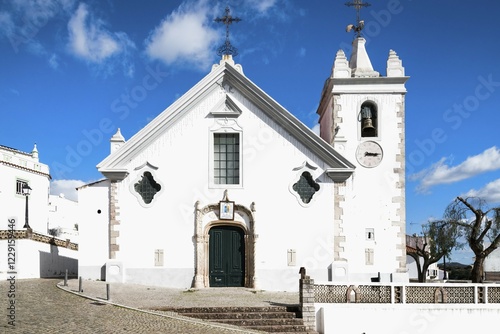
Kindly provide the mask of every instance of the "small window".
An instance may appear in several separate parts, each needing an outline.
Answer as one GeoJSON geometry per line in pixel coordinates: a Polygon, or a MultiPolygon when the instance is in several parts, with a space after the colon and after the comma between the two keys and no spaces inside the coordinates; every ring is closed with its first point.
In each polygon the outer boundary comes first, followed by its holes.
{"type": "Polygon", "coordinates": [[[138,182],[134,184],[134,188],[137,193],[141,196],[145,204],[150,204],[155,196],[161,189],[161,185],[156,182],[153,177],[152,173],[146,171],[138,182]]]}
{"type": "Polygon", "coordinates": [[[214,183],[220,185],[236,185],[240,183],[240,142],[238,133],[214,133],[214,183]]]}
{"type": "Polygon", "coordinates": [[[293,190],[298,193],[303,203],[307,204],[311,201],[315,193],[320,189],[320,185],[314,181],[310,173],[306,171],[301,174],[300,178],[293,186],[293,190]]]}
{"type": "Polygon", "coordinates": [[[374,229],[372,228],[367,228],[365,233],[366,235],[366,240],[370,240],[371,241],[375,240],[374,235],[374,229]]]}
{"type": "Polygon", "coordinates": [[[23,191],[22,190],[23,186],[29,184],[25,181],[17,179],[16,182],[16,194],[21,195],[23,195],[23,191]]]}

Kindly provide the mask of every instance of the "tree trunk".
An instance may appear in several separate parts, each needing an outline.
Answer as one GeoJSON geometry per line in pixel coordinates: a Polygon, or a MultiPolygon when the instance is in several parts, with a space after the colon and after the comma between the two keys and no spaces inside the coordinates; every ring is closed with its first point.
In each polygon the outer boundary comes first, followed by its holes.
{"type": "Polygon", "coordinates": [[[418,279],[420,283],[426,283],[427,269],[428,271],[429,264],[426,263],[428,262],[424,262],[422,265],[422,271],[421,269],[418,273],[418,279]]]}
{"type": "Polygon", "coordinates": [[[475,259],[471,273],[471,277],[472,283],[482,283],[483,281],[483,268],[484,264],[485,256],[478,256],[476,255],[475,259]]]}

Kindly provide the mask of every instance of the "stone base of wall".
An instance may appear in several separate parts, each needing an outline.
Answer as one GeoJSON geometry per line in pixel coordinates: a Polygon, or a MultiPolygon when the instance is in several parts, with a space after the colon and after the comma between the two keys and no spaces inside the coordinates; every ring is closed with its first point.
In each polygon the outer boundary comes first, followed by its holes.
{"type": "MultiPolygon", "coordinates": [[[[17,279],[38,278],[47,278],[64,277],[67,269],[69,277],[78,277],[78,260],[77,251],[69,248],[58,246],[53,243],[40,242],[35,239],[10,239],[15,241],[15,264],[14,271],[17,279]]],[[[4,279],[8,273],[13,271],[7,263],[7,254],[5,254],[5,260],[0,261],[0,279],[4,279]]],[[[8,240],[0,240],[0,249],[7,251],[8,240]]]]}
{"type": "Polygon", "coordinates": [[[315,304],[316,314],[316,330],[322,334],[340,333],[345,334],[375,333],[394,334],[412,334],[416,333],[437,334],[447,333],[454,330],[458,333],[487,333],[498,327],[498,320],[500,316],[500,307],[492,305],[428,305],[362,304],[315,304]]]}

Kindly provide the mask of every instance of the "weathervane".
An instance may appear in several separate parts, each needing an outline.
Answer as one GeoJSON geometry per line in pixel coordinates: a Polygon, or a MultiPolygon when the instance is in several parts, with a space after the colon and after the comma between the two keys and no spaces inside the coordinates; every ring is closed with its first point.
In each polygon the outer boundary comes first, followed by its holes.
{"type": "Polygon", "coordinates": [[[347,33],[353,30],[356,32],[356,37],[361,37],[361,31],[364,27],[364,21],[360,19],[360,9],[363,7],[367,7],[371,5],[372,4],[367,3],[363,3],[363,0],[352,0],[354,1],[345,3],[346,6],[351,7],[355,7],[357,15],[357,22],[356,20],[357,25],[349,24],[346,29],[347,33]]]}
{"type": "Polygon", "coordinates": [[[216,18],[214,21],[218,23],[222,22],[226,27],[226,39],[224,44],[218,48],[217,54],[220,56],[225,55],[230,55],[234,56],[238,55],[238,51],[237,48],[232,45],[231,44],[229,40],[229,26],[234,22],[238,22],[242,19],[235,17],[234,18],[230,15],[230,11],[229,7],[226,7],[225,12],[225,16],[221,18],[216,18]]]}

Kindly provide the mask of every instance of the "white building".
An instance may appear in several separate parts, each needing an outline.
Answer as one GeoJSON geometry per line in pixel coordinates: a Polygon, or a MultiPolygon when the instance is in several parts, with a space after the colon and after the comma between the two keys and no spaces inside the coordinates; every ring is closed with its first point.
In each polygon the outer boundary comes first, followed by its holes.
{"type": "Polygon", "coordinates": [[[78,243],[78,228],[79,224],[78,209],[78,202],[73,201],[65,197],[63,193],[59,195],[49,195],[49,212],[47,229],[47,233],[55,236],[61,239],[69,239],[74,242],[78,243]]]}
{"type": "MultiPolygon", "coordinates": [[[[48,204],[50,181],[49,167],[39,161],[36,144],[31,153],[28,153],[0,145],[0,202],[3,208],[0,212],[0,218],[3,224],[6,222],[8,217],[17,216],[23,224],[20,228],[24,226],[26,206],[26,198],[28,198],[28,223],[34,232],[47,233],[48,211],[48,204]],[[27,197],[22,194],[22,187],[26,183],[31,189],[31,194],[27,197]]],[[[2,229],[7,228],[4,224],[2,229]]]]}
{"type": "Polygon", "coordinates": [[[78,188],[78,216],[82,224],[79,225],[79,239],[83,241],[79,243],[79,252],[78,256],[79,264],[78,272],[80,277],[102,280],[106,280],[105,269],[105,265],[110,257],[109,250],[109,198],[110,180],[101,180],[78,188]]]}
{"type": "Polygon", "coordinates": [[[0,216],[1,225],[0,230],[0,249],[7,250],[10,245],[9,256],[0,256],[0,278],[4,278],[14,272],[17,278],[59,277],[68,270],[69,275],[76,276],[78,267],[76,256],[78,246],[66,240],[53,238],[46,233],[49,225],[49,194],[50,180],[49,167],[39,161],[38,152],[36,144],[31,153],[24,152],[0,145],[0,201],[1,205],[0,216]],[[27,196],[23,194],[23,185],[28,185],[32,192],[27,196]]]}
{"type": "MultiPolygon", "coordinates": [[[[491,281],[500,282],[500,249],[496,248],[498,249],[495,250],[487,256],[484,262],[484,280],[487,281],[491,281]]],[[[485,248],[489,246],[489,243],[485,245],[485,248]]]]}
{"type": "Polygon", "coordinates": [[[401,62],[393,51],[388,57],[388,77],[380,77],[370,66],[363,39],[357,39],[350,64],[342,51],[337,54],[332,74],[325,87],[319,110],[322,140],[243,74],[242,68],[227,55],[197,84],[126,142],[119,131],[111,139],[111,154],[96,166],[107,179],[78,188],[82,219],[90,223],[80,226],[80,275],[84,278],[145,284],[184,288],[195,287],[243,286],[268,290],[297,290],[298,268],[306,266],[308,274],[316,280],[398,281],[406,279],[404,173],[404,101],[406,77],[401,62]],[[375,132],[367,137],[358,118],[363,107],[370,107],[375,132]]]}

